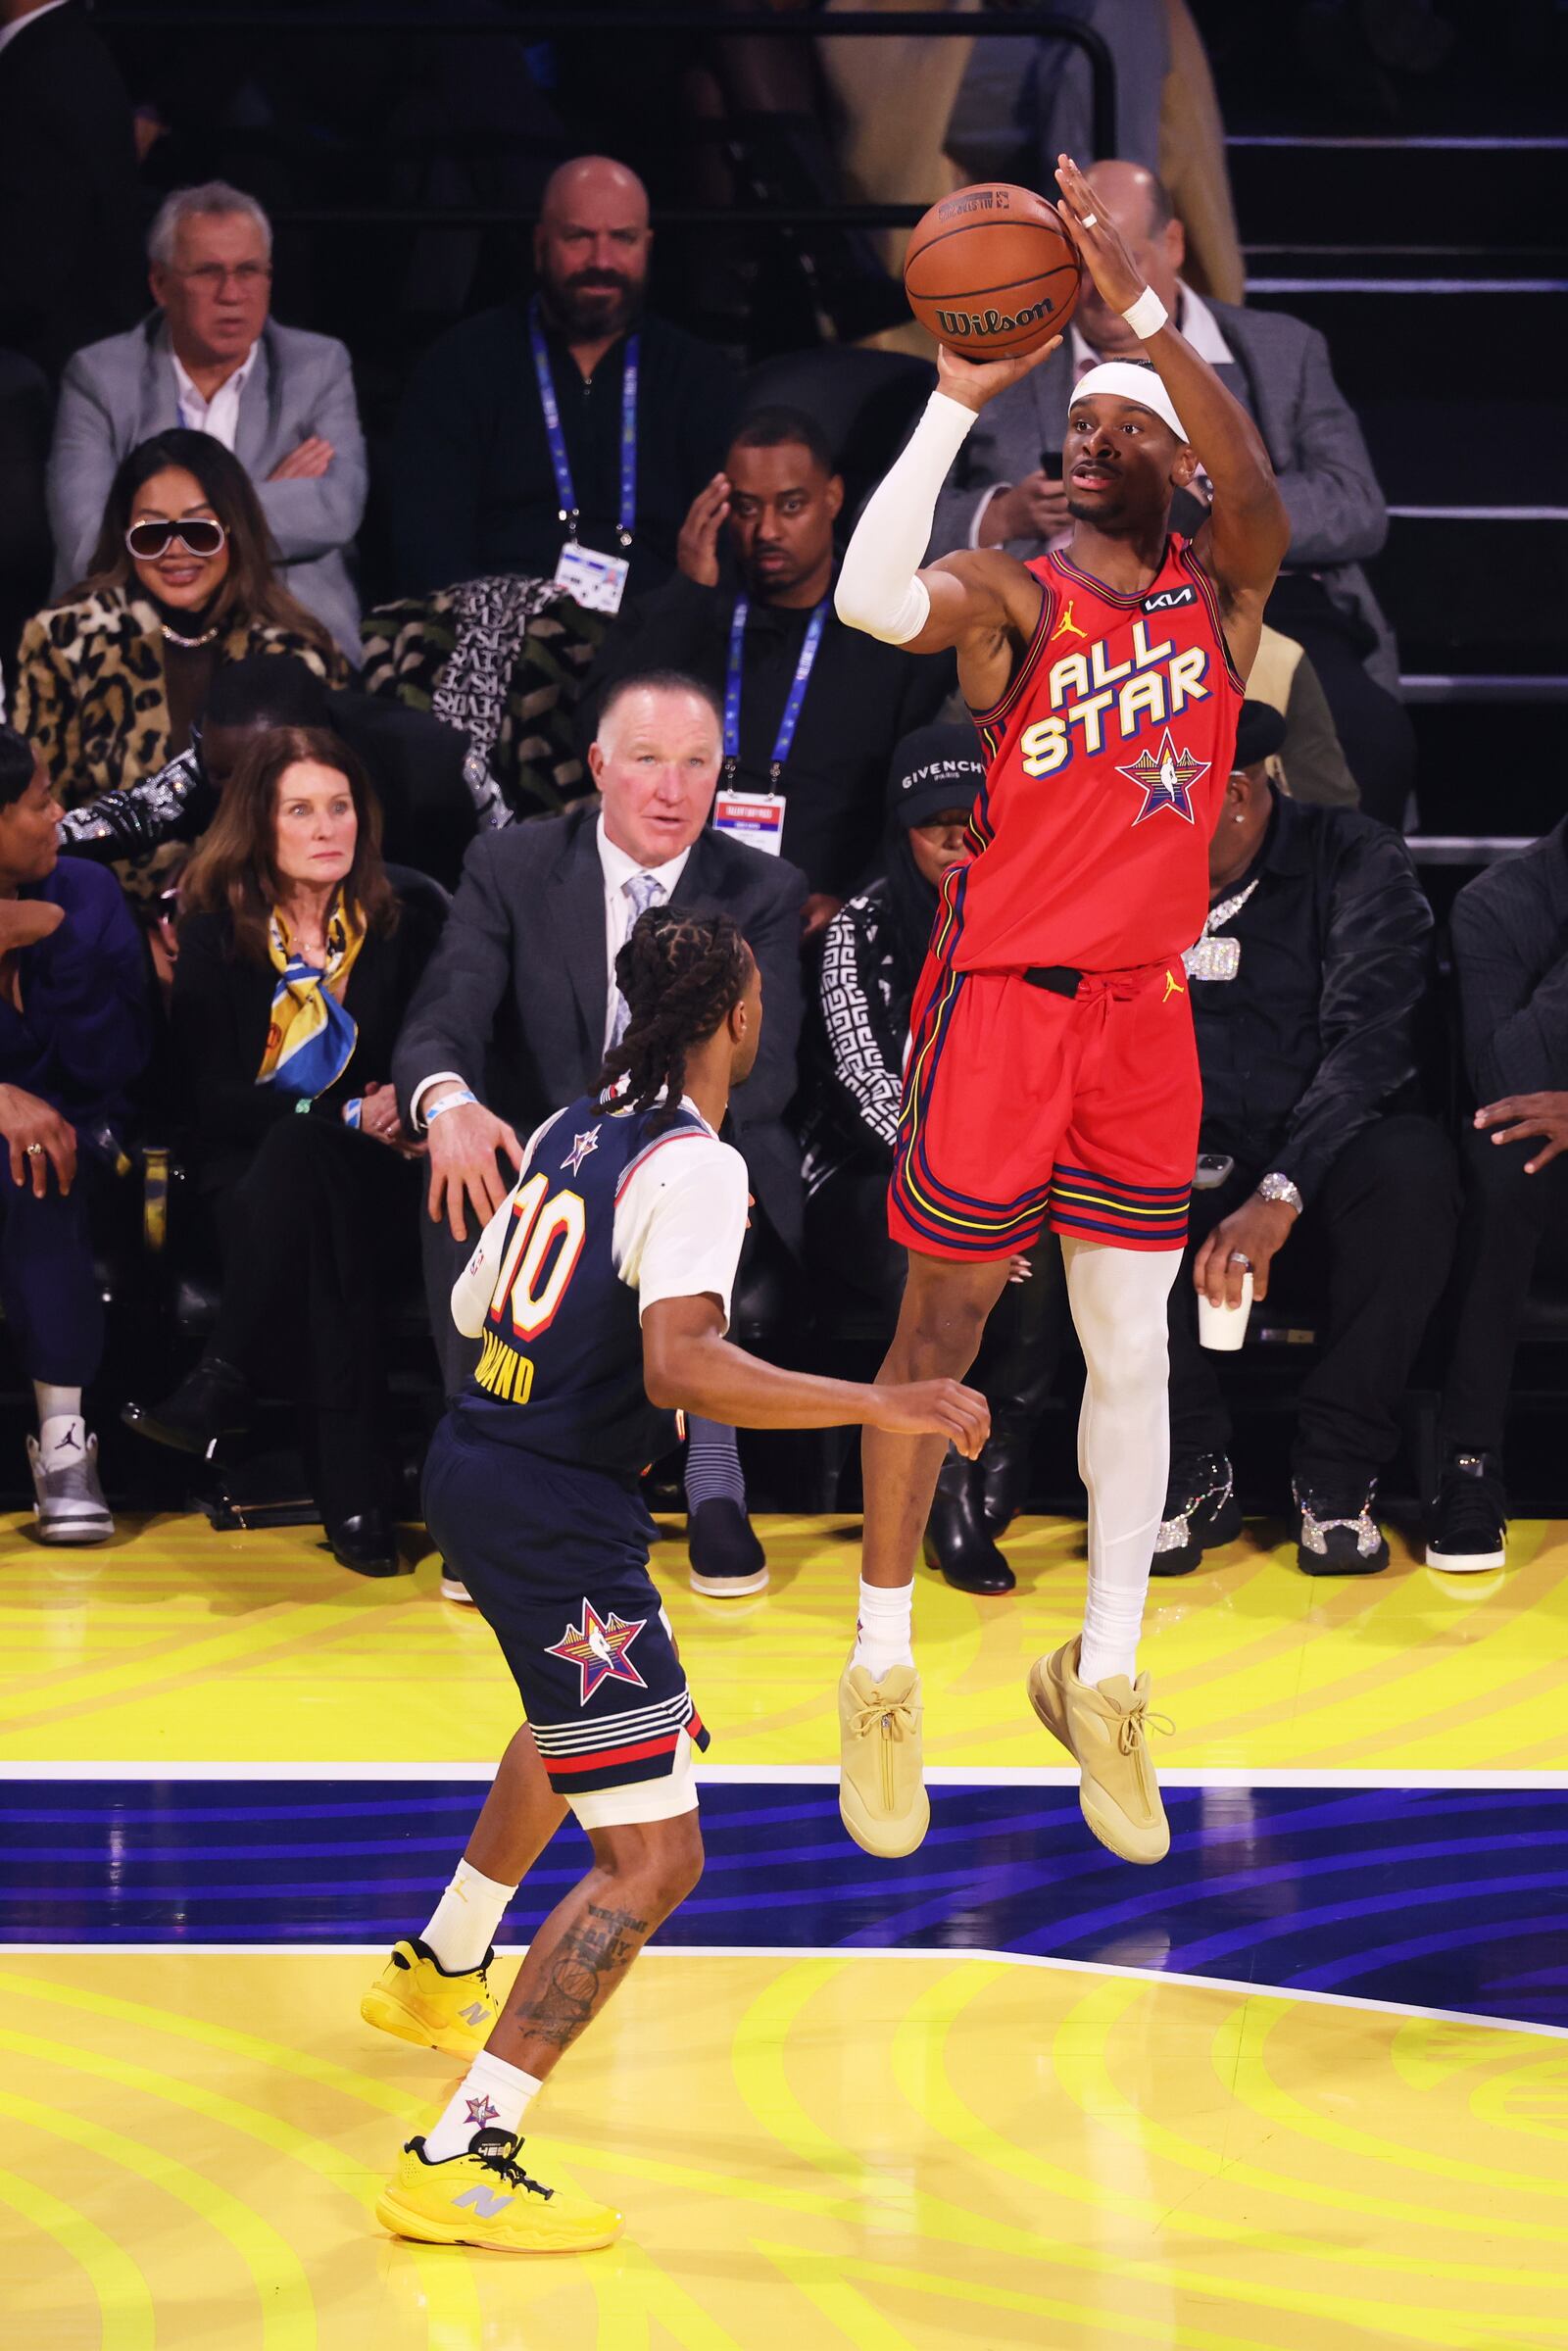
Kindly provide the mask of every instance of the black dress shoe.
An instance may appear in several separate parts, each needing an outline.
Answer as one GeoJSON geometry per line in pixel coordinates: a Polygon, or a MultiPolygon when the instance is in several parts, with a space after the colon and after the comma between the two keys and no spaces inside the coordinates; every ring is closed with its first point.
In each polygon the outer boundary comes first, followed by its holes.
{"type": "Polygon", "coordinates": [[[701,1503],[688,1519],[688,1548],[691,1590],[706,1596],[734,1597],[758,1593],[767,1589],[769,1578],[764,1551],[741,1506],[728,1496],[712,1496],[701,1503]]]}
{"type": "Polygon", "coordinates": [[[327,1541],[336,1561],[351,1571],[370,1578],[389,1578],[413,1573],[412,1562],[406,1561],[400,1552],[392,1520],[383,1509],[374,1508],[326,1524],[327,1541]]]}
{"type": "Polygon", "coordinates": [[[951,1451],[941,1470],[924,1538],[924,1555],[928,1565],[939,1570],[953,1589],[976,1594],[999,1595],[1015,1590],[1016,1578],[985,1526],[982,1509],[982,1480],[979,1466],[951,1451]]]}
{"type": "Polygon", "coordinates": [[[994,1416],[992,1433],[979,1459],[982,1520],[986,1530],[994,1539],[1004,1533],[1025,1503],[1033,1463],[1033,1425],[1016,1429],[1000,1425],[994,1416]]]}
{"type": "Polygon", "coordinates": [[[130,1400],[122,1408],[122,1421],[136,1433],[172,1448],[202,1456],[209,1455],[220,1438],[244,1433],[253,1410],[250,1386],[242,1373],[220,1357],[209,1355],[161,1402],[147,1407],[130,1400]]]}

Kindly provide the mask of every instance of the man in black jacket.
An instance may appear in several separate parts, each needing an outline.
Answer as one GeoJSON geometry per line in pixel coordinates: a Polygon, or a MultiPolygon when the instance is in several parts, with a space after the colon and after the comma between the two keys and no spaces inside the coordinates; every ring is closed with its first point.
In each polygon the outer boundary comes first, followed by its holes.
{"type": "Polygon", "coordinates": [[[1461,1011],[1465,1071],[1477,1110],[1459,1142],[1465,1198],[1455,1275],[1457,1316],[1445,1385],[1441,1429],[1445,1462],[1427,1561],[1449,1571],[1475,1571],[1504,1565],[1506,1504],[1501,1473],[1503,1423],[1520,1322],[1542,1239],[1568,1207],[1568,865],[1567,818],[1526,853],[1492,867],[1458,893],[1451,914],[1452,956],[1461,1011]]]}
{"type": "Polygon", "coordinates": [[[1451,1152],[1437,1126],[1412,1111],[1415,1009],[1427,984],[1432,917],[1401,838],[1359,812],[1297,804],[1273,790],[1262,767],[1284,731],[1277,711],[1249,701],[1210,856],[1211,906],[1202,938],[1187,956],[1204,1102],[1186,1278],[1179,1274],[1170,1298],[1172,1474],[1152,1572],[1179,1575],[1197,1566],[1204,1548],[1240,1532],[1229,1453],[1230,1425],[1210,1356],[1197,1343],[1197,1294],[1237,1306],[1250,1269],[1256,1302],[1268,1298],[1277,1256],[1287,1250],[1288,1278],[1310,1298],[1322,1348],[1302,1387],[1294,1454],[1299,1564],[1308,1574],[1373,1573],[1387,1563],[1388,1545],[1374,1515],[1376,1479],[1398,1444],[1397,1404],[1450,1258],[1458,1203],[1451,1152]]]}
{"type": "Polygon", "coordinates": [[[734,411],[736,378],[727,358],[643,310],[651,237],[646,190],[633,172],[605,157],[580,157],[557,170],[547,184],[534,248],[538,293],[466,318],[435,342],[414,371],[396,427],[391,507],[399,591],[419,594],[491,573],[556,578],[579,601],[609,612],[666,577],[689,502],[718,462],[734,411]],[[598,586],[584,587],[584,566],[595,572],[598,586]]]}
{"type": "MultiPolygon", "coordinates": [[[[538,1123],[593,1085],[625,1009],[612,982],[613,958],[640,911],[662,902],[696,913],[726,911],[739,923],[761,972],[766,1011],[759,1059],[733,1106],[734,1141],[747,1159],[755,1191],[754,1250],[800,1256],[803,1215],[799,1150],[783,1118],[794,1092],[802,1004],[798,940],[806,880],[791,863],[717,834],[707,824],[720,766],[720,714],[707,688],[668,672],[626,680],[608,698],[589,761],[602,802],[476,839],[439,947],[414,1002],[393,1063],[406,1124],[429,1135],[430,1174],[425,1277],[448,1394],[459,1390],[477,1350],[455,1332],[446,1303],[472,1241],[511,1188],[498,1154],[520,1166],[523,1142],[538,1123]]],[[[763,1589],[767,1575],[747,1521],[733,1432],[693,1421],[687,1474],[694,1588],[717,1594],[763,1589]]]]}
{"type": "Polygon", "coordinates": [[[753,412],[736,430],[719,473],[696,496],[679,538],[676,576],[639,604],[606,641],[589,681],[590,692],[637,669],[669,666],[699,677],[724,699],[726,759],[718,820],[777,821],[784,853],[808,877],[807,936],[822,931],[846,900],[870,877],[880,840],[889,759],[903,737],[932,720],[956,684],[953,657],[917,657],[845,626],[830,603],[837,566],[834,532],[844,488],[822,429],[802,411],[773,406],[753,412]],[[732,793],[765,801],[760,809],[732,801],[732,793]],[[720,560],[726,535],[733,566],[720,560]]]}

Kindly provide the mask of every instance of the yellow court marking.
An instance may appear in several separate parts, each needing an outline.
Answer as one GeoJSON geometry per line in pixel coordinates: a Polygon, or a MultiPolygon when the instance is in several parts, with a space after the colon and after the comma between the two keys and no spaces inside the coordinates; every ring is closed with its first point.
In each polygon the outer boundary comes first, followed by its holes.
{"type": "Polygon", "coordinates": [[[153,1958],[98,1952],[3,1956],[7,2158],[0,2201],[31,2225],[5,2264],[8,2341],[72,2351],[1540,2351],[1568,2339],[1558,2181],[1533,2124],[1561,2106],[1563,2043],[1542,2034],[1246,1994],[1232,1987],[1016,1966],[941,1952],[810,1958],[662,1953],[644,1961],[540,2100],[530,2157],[626,2211],[626,2236],[602,2255],[536,2261],[401,2246],[379,2233],[366,2207],[407,2129],[421,2127],[451,2084],[450,2064],[368,2033],[356,2012],[369,1958],[172,1952],[153,1958]]]}
{"type": "MultiPolygon", "coordinates": [[[[0,1761],[330,1761],[406,1766],[495,1757],[516,1725],[515,1692],[484,1622],[439,1599],[433,1558],[409,1579],[378,1585],[343,1573],[320,1551],[316,1529],[217,1536],[199,1519],[159,1519],[99,1553],[44,1552],[13,1521],[0,1526],[0,1634],[9,1665],[0,1704],[0,1761]]],[[[1568,1656],[1568,1534],[1555,1523],[1510,1530],[1511,1568],[1496,1578],[1441,1578],[1396,1546],[1394,1567],[1381,1578],[1317,1581],[1298,1574],[1291,1545],[1266,1552],[1248,1535],[1193,1577],[1152,1585],[1144,1658],[1178,1728],[1160,1762],[1193,1768],[1563,1769],[1560,1690],[1568,1656]]],[[[689,1592],[681,1541],[658,1544],[653,1562],[712,1743],[712,1764],[831,1765],[837,1757],[836,1687],[851,1630],[859,1554],[857,1521],[782,1518],[760,1522],[774,1575],[771,1592],[753,1601],[706,1601],[689,1592]]],[[[1061,1764],[1022,1693],[1029,1663],[1074,1631],[1083,1605],[1082,1528],[1070,1521],[1028,1520],[1006,1542],[1022,1588],[1004,1600],[973,1600],[922,1570],[915,1602],[929,1763],[961,1769],[1061,1764]]]]}

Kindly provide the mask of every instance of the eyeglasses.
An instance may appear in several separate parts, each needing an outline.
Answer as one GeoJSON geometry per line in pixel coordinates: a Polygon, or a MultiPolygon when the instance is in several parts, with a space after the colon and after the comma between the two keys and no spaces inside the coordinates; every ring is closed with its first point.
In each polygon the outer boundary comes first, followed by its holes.
{"type": "Polygon", "coordinates": [[[245,263],[232,268],[215,262],[177,269],[173,272],[190,282],[197,283],[210,294],[220,293],[230,278],[245,292],[270,280],[272,273],[271,265],[262,263],[245,263]]]}
{"type": "Polygon", "coordinates": [[[217,556],[224,545],[227,533],[222,523],[213,516],[187,516],[170,520],[151,517],[131,524],[125,534],[124,544],[132,557],[140,561],[154,561],[163,556],[172,541],[177,539],[191,555],[208,558],[217,556]]]}

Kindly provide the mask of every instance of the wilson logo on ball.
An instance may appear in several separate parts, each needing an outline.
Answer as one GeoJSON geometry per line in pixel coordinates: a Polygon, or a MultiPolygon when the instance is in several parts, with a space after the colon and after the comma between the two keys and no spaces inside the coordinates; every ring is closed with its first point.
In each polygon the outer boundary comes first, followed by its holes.
{"type": "Polygon", "coordinates": [[[1006,315],[991,308],[980,314],[938,309],[935,315],[944,335],[960,338],[988,337],[1014,332],[1051,317],[1056,306],[1049,296],[1030,307],[1006,315]]]}

